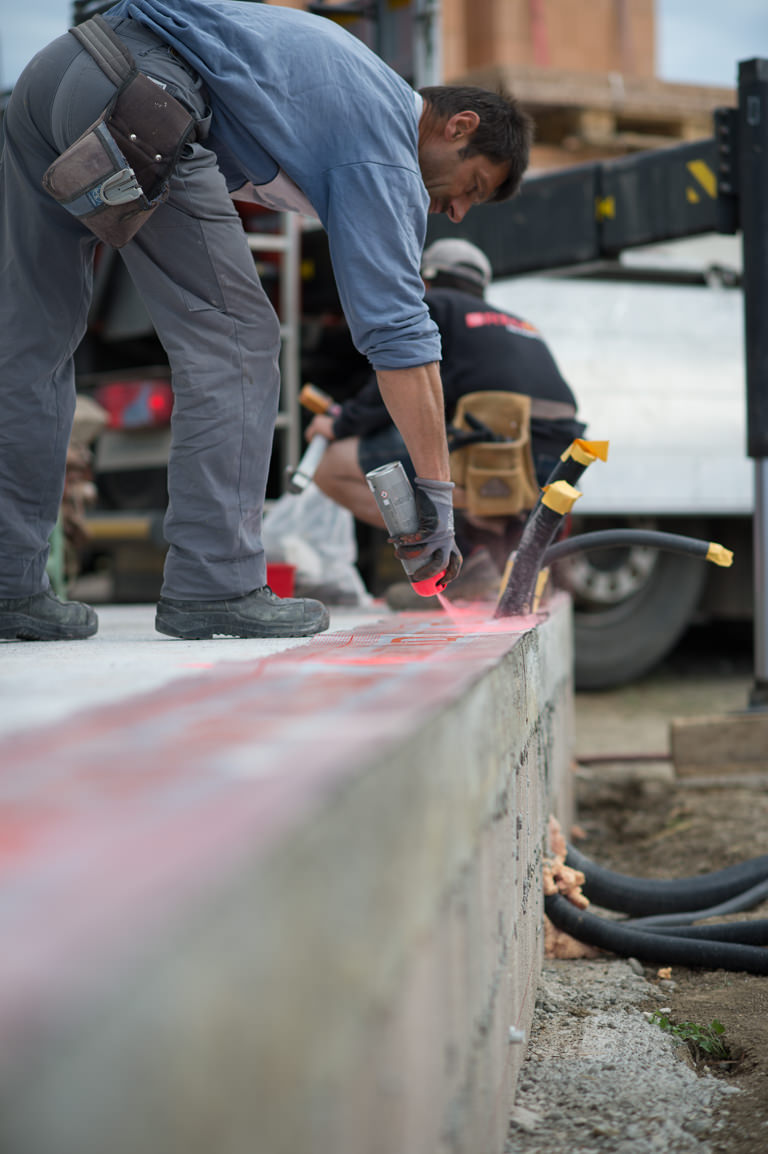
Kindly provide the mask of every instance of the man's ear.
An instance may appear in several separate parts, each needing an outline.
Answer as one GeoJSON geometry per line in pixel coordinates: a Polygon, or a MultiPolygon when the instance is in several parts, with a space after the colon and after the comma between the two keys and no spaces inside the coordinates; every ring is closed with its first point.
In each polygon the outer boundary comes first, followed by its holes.
{"type": "Polygon", "coordinates": [[[479,115],[475,112],[470,110],[466,110],[453,115],[446,123],[445,128],[445,135],[447,140],[456,141],[472,135],[478,127],[480,120],[479,115]]]}

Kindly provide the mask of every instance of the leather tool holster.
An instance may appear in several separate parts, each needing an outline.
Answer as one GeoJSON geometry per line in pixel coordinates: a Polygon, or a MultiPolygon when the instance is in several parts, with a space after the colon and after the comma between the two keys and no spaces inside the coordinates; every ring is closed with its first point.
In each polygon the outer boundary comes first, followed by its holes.
{"type": "Polygon", "coordinates": [[[97,121],[53,162],[43,176],[43,187],[101,240],[117,248],[126,244],[168,195],[170,177],[185,145],[195,133],[195,121],[189,111],[156,82],[139,72],[131,52],[98,14],[78,27],[68,30],[82,43],[117,88],[115,96],[97,121]]]}
{"type": "Polygon", "coordinates": [[[534,508],[539,496],[531,448],[530,423],[531,397],[521,394],[497,391],[485,391],[466,394],[459,399],[449,430],[451,477],[459,491],[455,500],[455,506],[465,508],[470,515],[482,517],[512,516],[534,508]]]}

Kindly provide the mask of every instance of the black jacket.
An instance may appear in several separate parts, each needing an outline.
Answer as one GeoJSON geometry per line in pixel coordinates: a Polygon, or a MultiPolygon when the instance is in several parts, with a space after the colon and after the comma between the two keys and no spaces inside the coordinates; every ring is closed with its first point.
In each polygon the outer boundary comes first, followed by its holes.
{"type": "MultiPolygon", "coordinates": [[[[576,407],[574,396],[538,330],[528,322],[494,307],[481,298],[453,289],[442,288],[429,291],[425,299],[441,334],[442,346],[441,372],[447,423],[451,420],[459,398],[470,391],[507,391],[520,393],[542,400],[559,402],[576,407]]],[[[375,375],[371,376],[358,394],[343,403],[333,425],[335,437],[364,436],[392,423],[380,394],[375,375]]],[[[564,434],[568,443],[584,428],[579,425],[579,430],[564,434]]]]}

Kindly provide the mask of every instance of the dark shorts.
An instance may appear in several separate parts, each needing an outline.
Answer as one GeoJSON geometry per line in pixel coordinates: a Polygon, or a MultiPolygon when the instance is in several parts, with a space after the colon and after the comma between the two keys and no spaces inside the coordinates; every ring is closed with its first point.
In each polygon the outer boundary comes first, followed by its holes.
{"type": "Polygon", "coordinates": [[[361,470],[365,474],[383,465],[396,461],[401,461],[410,480],[414,480],[415,472],[402,437],[394,425],[389,425],[371,434],[359,438],[358,460],[361,470]]]}

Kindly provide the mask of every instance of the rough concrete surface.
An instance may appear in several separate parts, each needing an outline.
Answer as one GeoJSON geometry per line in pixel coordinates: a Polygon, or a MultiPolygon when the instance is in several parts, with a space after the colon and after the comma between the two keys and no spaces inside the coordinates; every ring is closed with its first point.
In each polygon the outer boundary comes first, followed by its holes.
{"type": "MultiPolygon", "coordinates": [[[[661,966],[601,954],[596,958],[545,962],[530,1039],[511,1115],[506,1154],[651,1154],[656,1151],[678,1154],[763,1154],[768,1148],[768,978],[740,973],[679,967],[660,975],[661,966]],[[656,1010],[673,1025],[691,1021],[700,1028],[721,1021],[729,1057],[723,1061],[677,1042],[648,1017],[656,1010]]],[[[670,757],[669,726],[675,720],[744,710],[753,678],[750,646],[727,635],[693,633],[667,662],[642,681],[608,692],[575,695],[576,811],[581,837],[573,839],[582,853],[601,865],[636,877],[675,878],[701,874],[768,853],[768,797],[764,775],[717,775],[715,767],[707,778],[677,778],[670,757]]],[[[731,920],[768,917],[768,902],[751,911],[731,916],[731,920]]]]}
{"type": "Polygon", "coordinates": [[[511,622],[398,613],[297,644],[223,641],[175,642],[153,634],[151,606],[102,615],[103,631],[87,643],[5,645],[5,729],[0,725],[0,846],[6,833],[4,889],[0,910],[0,1149],[17,1154],[212,1154],[296,1154],[307,1149],[330,1154],[501,1154],[507,1132],[509,1103],[522,1054],[509,1032],[530,1027],[541,956],[541,849],[548,812],[569,821],[571,726],[570,605],[560,597],[547,614],[511,622]]]}

